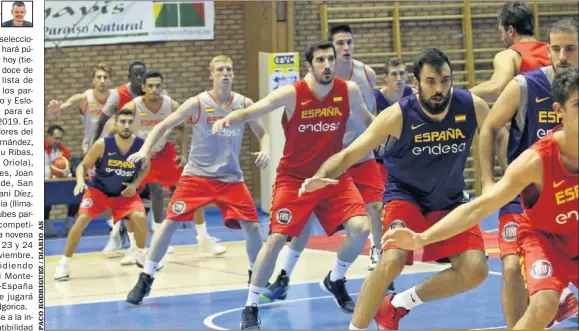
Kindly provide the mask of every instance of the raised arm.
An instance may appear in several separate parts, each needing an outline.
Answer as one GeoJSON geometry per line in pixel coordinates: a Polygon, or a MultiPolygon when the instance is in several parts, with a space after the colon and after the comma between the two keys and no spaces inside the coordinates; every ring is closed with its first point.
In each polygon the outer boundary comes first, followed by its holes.
{"type": "MultiPolygon", "coordinates": [[[[512,80],[500,95],[486,119],[480,127],[479,144],[479,155],[481,170],[481,180],[484,188],[494,182],[495,143],[499,135],[507,136],[506,126],[517,112],[520,102],[520,86],[516,80],[512,80]]],[[[506,155],[499,155],[499,158],[506,158],[506,155]]],[[[506,163],[505,159],[502,163],[506,163]]]]}
{"type": "Polygon", "coordinates": [[[85,93],[79,93],[81,94],[76,94],[72,96],[63,103],[57,100],[51,100],[48,105],[48,110],[47,114],[48,118],[52,119],[61,111],[79,110],[82,109],[83,105],[86,105],[86,97],[85,93]]]}
{"type": "Polygon", "coordinates": [[[155,126],[147,136],[144,144],[138,153],[131,155],[127,160],[131,162],[137,162],[143,160],[149,156],[153,147],[157,142],[167,131],[193,117],[193,122],[196,123],[199,115],[199,100],[197,96],[195,96],[186,101],[174,112],[165,119],[155,126]]]}
{"type": "Polygon", "coordinates": [[[372,151],[381,144],[384,140],[390,136],[399,138],[402,130],[402,111],[398,102],[379,114],[371,124],[350,146],[326,160],[318,170],[315,175],[315,177],[335,179],[345,172],[351,166],[361,159],[365,155],[372,151]]]}
{"type": "Polygon", "coordinates": [[[244,109],[235,111],[230,113],[226,117],[215,122],[213,126],[213,133],[215,134],[225,127],[241,124],[255,119],[275,110],[281,107],[285,107],[287,111],[293,113],[295,105],[296,95],[294,85],[287,85],[275,90],[259,101],[244,109]]]}
{"type": "Polygon", "coordinates": [[[543,180],[542,176],[543,168],[541,157],[532,149],[529,149],[524,152],[510,165],[502,178],[490,190],[479,197],[455,209],[445,217],[423,233],[419,235],[419,241],[422,246],[441,241],[447,239],[465,231],[480,222],[481,220],[509,202],[523,191],[528,185],[533,184],[542,185],[543,180]]]}
{"type": "Polygon", "coordinates": [[[516,61],[518,60],[518,55],[514,50],[506,49],[496,54],[493,61],[493,74],[489,80],[478,85],[470,89],[471,92],[487,101],[491,101],[496,100],[507,85],[515,76],[517,71],[516,61]]]}

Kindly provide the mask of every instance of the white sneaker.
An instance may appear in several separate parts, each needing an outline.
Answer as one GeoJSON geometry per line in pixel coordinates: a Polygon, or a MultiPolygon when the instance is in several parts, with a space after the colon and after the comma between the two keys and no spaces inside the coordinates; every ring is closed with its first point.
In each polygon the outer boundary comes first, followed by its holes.
{"type": "Polygon", "coordinates": [[[122,250],[122,239],[119,231],[116,235],[112,235],[112,231],[109,237],[108,243],[107,244],[103,250],[104,253],[109,253],[118,251],[122,250]]]}
{"type": "Polygon", "coordinates": [[[138,249],[129,249],[126,254],[120,262],[120,264],[124,266],[136,264],[140,254],[138,249]]]}
{"type": "Polygon", "coordinates": [[[368,270],[374,270],[376,266],[380,259],[381,255],[380,251],[374,246],[372,246],[370,251],[369,258],[368,270]]]}
{"type": "Polygon", "coordinates": [[[217,243],[216,239],[210,236],[206,236],[200,239],[199,235],[198,237],[197,235],[197,240],[200,247],[203,251],[213,254],[214,256],[218,256],[223,254],[226,253],[227,249],[223,246],[217,243]]]}
{"type": "Polygon", "coordinates": [[[68,264],[63,263],[59,263],[54,274],[54,279],[57,281],[67,281],[70,279],[69,276],[69,268],[68,264]]]}

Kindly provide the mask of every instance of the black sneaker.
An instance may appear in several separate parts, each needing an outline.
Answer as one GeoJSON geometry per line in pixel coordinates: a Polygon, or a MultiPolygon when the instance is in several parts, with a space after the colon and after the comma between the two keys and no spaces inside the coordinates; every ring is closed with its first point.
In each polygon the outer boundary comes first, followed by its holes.
{"type": "Polygon", "coordinates": [[[127,302],[132,303],[130,304],[138,305],[142,303],[144,297],[148,296],[150,292],[152,284],[154,280],[151,276],[143,272],[139,276],[138,282],[129,293],[127,297],[127,302]]]}
{"type": "Polygon", "coordinates": [[[260,330],[260,321],[258,315],[258,308],[255,304],[251,306],[246,306],[242,312],[242,318],[240,326],[241,330],[260,330]]]}
{"type": "Polygon", "coordinates": [[[289,287],[289,278],[284,270],[282,269],[276,280],[273,284],[267,286],[261,294],[260,297],[263,300],[270,303],[276,300],[285,300],[287,296],[287,292],[289,287]]]}
{"type": "Polygon", "coordinates": [[[345,285],[346,280],[345,277],[334,282],[330,281],[330,277],[331,271],[330,271],[323,281],[320,282],[320,285],[323,290],[332,294],[333,294],[336,303],[340,309],[347,313],[353,313],[355,306],[355,304],[350,296],[347,291],[345,285]]]}

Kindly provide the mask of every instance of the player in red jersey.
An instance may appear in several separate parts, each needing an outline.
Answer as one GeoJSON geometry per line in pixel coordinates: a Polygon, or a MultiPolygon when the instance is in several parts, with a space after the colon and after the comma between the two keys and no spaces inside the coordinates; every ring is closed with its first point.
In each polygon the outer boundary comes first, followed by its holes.
{"type": "MultiPolygon", "coordinates": [[[[482,183],[485,188],[491,187],[494,182],[494,170],[495,156],[492,146],[500,130],[510,123],[511,135],[508,146],[508,155],[498,155],[511,161],[557,125],[560,120],[554,111],[548,111],[552,107],[551,84],[554,75],[559,71],[571,67],[577,67],[579,61],[577,37],[578,27],[577,20],[563,19],[554,23],[548,32],[549,54],[553,64],[515,77],[502,92],[481,128],[479,138],[479,153],[482,183]]],[[[527,296],[517,251],[516,237],[519,220],[522,215],[522,209],[519,201],[514,201],[500,209],[499,214],[498,240],[502,265],[502,295],[501,299],[507,327],[511,329],[524,313],[527,304],[526,300],[527,296]]],[[[567,289],[562,294],[561,307],[555,320],[561,320],[578,311],[577,298],[567,289]]]]}
{"type": "MultiPolygon", "coordinates": [[[[416,249],[451,237],[477,224],[482,219],[509,202],[520,194],[524,213],[517,235],[518,253],[522,261],[525,281],[530,298],[528,306],[523,316],[517,322],[512,329],[544,329],[553,320],[558,310],[560,294],[570,281],[579,288],[579,222],[578,202],[579,198],[579,121],[578,117],[579,105],[579,69],[574,68],[561,71],[555,76],[552,86],[553,108],[563,120],[563,124],[533,145],[510,164],[505,174],[498,183],[487,189],[482,196],[456,209],[429,229],[422,233],[415,233],[408,229],[396,229],[387,232],[382,239],[385,244],[394,243],[406,249],[416,249]]],[[[403,314],[407,312],[402,308],[393,309],[387,306],[387,314],[403,314]]]]}
{"type": "Polygon", "coordinates": [[[282,123],[286,138],[283,155],[278,167],[272,202],[270,225],[270,233],[256,260],[245,308],[242,316],[241,329],[259,330],[258,306],[259,296],[273,271],[277,257],[289,236],[296,237],[300,235],[311,214],[315,212],[322,226],[329,236],[344,227],[348,233],[338,251],[338,260],[321,284],[323,289],[333,294],[340,307],[347,312],[355,304],[345,289],[345,272],[361,252],[369,234],[369,221],[363,200],[350,177],[344,174],[335,187],[298,197],[298,191],[303,180],[311,176],[326,159],[343,148],[343,142],[347,121],[354,121],[368,126],[374,118],[365,105],[361,92],[356,83],[334,78],[336,50],[330,41],[322,41],[311,45],[306,49],[305,56],[309,75],[292,85],[282,87],[246,109],[233,112],[214,123],[213,132],[218,132],[223,128],[260,117],[281,107],[285,108],[282,123]]]}

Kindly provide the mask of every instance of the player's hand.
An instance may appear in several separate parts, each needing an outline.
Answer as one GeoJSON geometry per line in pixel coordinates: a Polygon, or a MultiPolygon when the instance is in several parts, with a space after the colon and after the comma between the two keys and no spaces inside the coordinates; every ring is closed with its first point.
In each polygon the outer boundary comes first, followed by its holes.
{"type": "Polygon", "coordinates": [[[57,113],[61,110],[61,106],[62,102],[57,100],[52,99],[48,104],[48,110],[52,113],[56,114],[57,113]]]}
{"type": "Polygon", "coordinates": [[[142,162],[148,158],[147,154],[143,152],[140,151],[131,155],[127,158],[127,162],[132,163],[136,163],[140,161],[142,162]]]}
{"type": "Polygon", "coordinates": [[[85,182],[84,181],[80,183],[78,183],[76,184],[74,189],[73,192],[74,196],[77,196],[83,192],[87,189],[87,186],[85,182]]]}
{"type": "Polygon", "coordinates": [[[387,231],[383,236],[381,241],[382,247],[386,247],[386,245],[393,244],[398,246],[402,249],[407,250],[414,250],[422,248],[424,246],[424,242],[420,234],[413,231],[407,228],[398,228],[391,230],[387,231]]]}
{"type": "Polygon", "coordinates": [[[326,178],[315,177],[311,177],[311,178],[306,179],[302,184],[300,189],[298,193],[299,198],[303,195],[308,192],[312,192],[318,190],[319,190],[329,185],[335,185],[339,183],[339,180],[326,178]]]}
{"type": "Polygon", "coordinates": [[[177,165],[177,167],[181,168],[185,167],[186,163],[187,163],[187,159],[185,157],[181,156],[177,156],[175,159],[175,161],[177,165]]]}
{"type": "Polygon", "coordinates": [[[127,197],[131,197],[135,194],[137,190],[137,186],[135,184],[129,183],[125,183],[124,181],[123,185],[127,187],[121,192],[121,194],[122,196],[127,197]]]}
{"type": "Polygon", "coordinates": [[[228,128],[230,125],[228,116],[218,120],[214,123],[212,128],[212,132],[214,135],[216,134],[224,128],[228,128]]]}
{"type": "Polygon", "coordinates": [[[270,158],[267,152],[263,152],[262,151],[258,152],[250,153],[254,156],[256,156],[255,165],[260,168],[266,168],[269,163],[270,158]]]}

